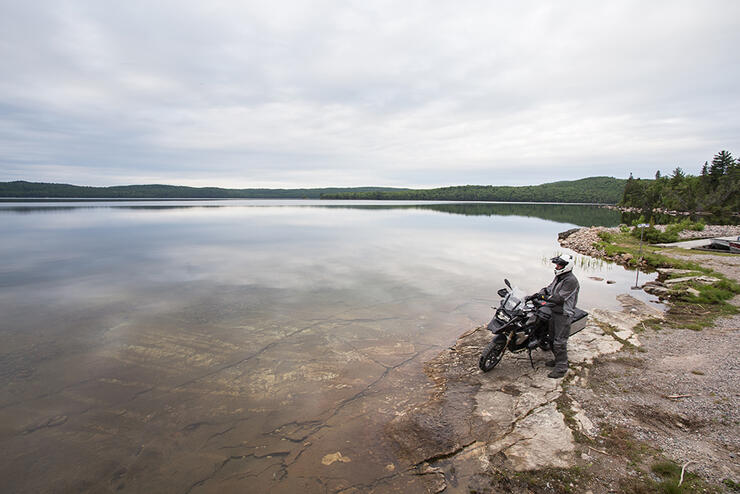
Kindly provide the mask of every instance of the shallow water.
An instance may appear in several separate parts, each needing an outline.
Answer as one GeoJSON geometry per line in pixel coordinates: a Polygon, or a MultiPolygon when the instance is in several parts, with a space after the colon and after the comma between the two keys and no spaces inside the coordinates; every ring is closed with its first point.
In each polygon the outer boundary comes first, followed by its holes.
{"type": "MultiPolygon", "coordinates": [[[[235,201],[38,202],[0,203],[0,252],[4,261],[0,271],[0,385],[0,477],[16,492],[95,490],[182,492],[242,491],[247,484],[254,492],[333,491],[352,486],[367,490],[399,474],[392,444],[382,435],[385,422],[426,393],[423,363],[462,333],[488,321],[504,276],[529,293],[550,282],[553,268],[547,260],[562,251],[556,233],[578,225],[617,225],[620,214],[591,206],[434,203],[239,200],[235,201]]],[[[616,294],[630,291],[635,275],[618,266],[579,256],[576,273],[582,284],[579,307],[617,307],[616,294]],[[611,286],[590,276],[616,281],[611,286]]]]}

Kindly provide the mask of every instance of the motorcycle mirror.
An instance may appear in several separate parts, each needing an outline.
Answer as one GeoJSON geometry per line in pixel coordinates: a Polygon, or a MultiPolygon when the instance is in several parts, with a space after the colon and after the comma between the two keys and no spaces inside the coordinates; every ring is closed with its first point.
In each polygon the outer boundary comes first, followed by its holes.
{"type": "Polygon", "coordinates": [[[504,281],[506,285],[510,290],[512,287],[508,279],[504,279],[504,281]]]}
{"type": "Polygon", "coordinates": [[[503,289],[499,289],[498,292],[497,292],[500,297],[504,297],[508,294],[508,290],[505,288],[501,288],[503,289]]]}

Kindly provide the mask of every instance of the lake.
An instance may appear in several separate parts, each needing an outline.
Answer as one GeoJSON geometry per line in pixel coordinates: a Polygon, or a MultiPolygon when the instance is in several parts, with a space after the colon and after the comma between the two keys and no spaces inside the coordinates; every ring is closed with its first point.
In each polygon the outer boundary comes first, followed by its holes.
{"type": "MultiPolygon", "coordinates": [[[[267,492],[333,492],[352,487],[367,491],[385,479],[403,479],[410,493],[421,487],[399,470],[393,445],[383,434],[383,426],[406,406],[422,401],[429,388],[422,365],[466,331],[489,321],[504,277],[530,293],[549,283],[553,275],[549,258],[566,251],[557,244],[557,233],[576,226],[618,225],[618,212],[587,205],[234,200],[216,201],[0,202],[0,315],[0,476],[9,492],[267,492]]],[[[578,255],[575,272],[581,283],[580,308],[616,308],[618,293],[645,294],[629,291],[636,275],[618,266],[578,255]]]]}

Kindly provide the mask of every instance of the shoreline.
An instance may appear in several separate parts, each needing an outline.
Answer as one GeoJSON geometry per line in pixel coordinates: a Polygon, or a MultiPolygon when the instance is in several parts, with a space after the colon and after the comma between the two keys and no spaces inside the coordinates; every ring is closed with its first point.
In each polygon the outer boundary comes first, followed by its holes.
{"type": "MultiPolygon", "coordinates": [[[[686,211],[672,210],[664,208],[653,208],[650,214],[660,214],[679,217],[682,216],[704,216],[709,217],[713,216],[713,213],[704,211],[686,211]]],[[[618,211],[625,213],[643,214],[643,208],[621,206],[614,204],[603,204],[602,208],[618,211]]],[[[735,212],[730,214],[733,216],[740,217],[740,212],[735,212]]]]}
{"type": "MultiPolygon", "coordinates": [[[[593,494],[613,492],[656,492],[679,479],[674,474],[689,460],[687,480],[677,492],[720,491],[740,481],[740,467],[734,457],[740,448],[740,440],[730,438],[738,419],[736,383],[725,376],[726,366],[740,365],[740,356],[732,355],[740,334],[740,317],[719,318],[707,324],[704,333],[674,325],[672,298],[665,313],[626,294],[617,297],[623,308],[619,312],[593,308],[587,328],[572,337],[569,345],[570,371],[561,382],[547,378],[543,360],[550,356],[537,351],[534,370],[526,358],[507,353],[497,368],[487,374],[477,370],[477,357],[491,336],[485,328],[476,328],[461,335],[454,345],[425,364],[425,371],[436,390],[426,403],[403,412],[386,426],[387,434],[395,443],[408,469],[424,480],[428,492],[589,492],[593,494]]],[[[609,256],[588,241],[602,241],[598,234],[610,228],[580,228],[561,239],[561,245],[582,253],[634,267],[631,256],[609,256]]],[[[740,263],[731,257],[688,251],[684,254],[711,269],[728,262],[727,276],[740,282],[740,263]]],[[[740,294],[731,301],[740,307],[740,294]]]]}

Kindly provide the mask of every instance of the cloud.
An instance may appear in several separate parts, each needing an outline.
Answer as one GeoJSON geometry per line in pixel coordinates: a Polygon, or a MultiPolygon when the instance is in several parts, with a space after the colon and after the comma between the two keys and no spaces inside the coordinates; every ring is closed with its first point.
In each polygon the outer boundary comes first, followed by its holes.
{"type": "Polygon", "coordinates": [[[740,43],[740,3],[720,0],[711,2],[621,2],[617,4],[571,2],[566,5],[537,2],[282,2],[278,5],[255,2],[128,2],[112,4],[89,1],[3,3],[0,7],[0,51],[5,74],[0,83],[0,180],[24,179],[100,185],[151,182],[230,186],[375,185],[426,186],[471,183],[533,183],[600,174],[650,176],[659,168],[668,171],[679,164],[691,173],[721,148],[740,153],[740,71],[733,51],[740,43]]]}

